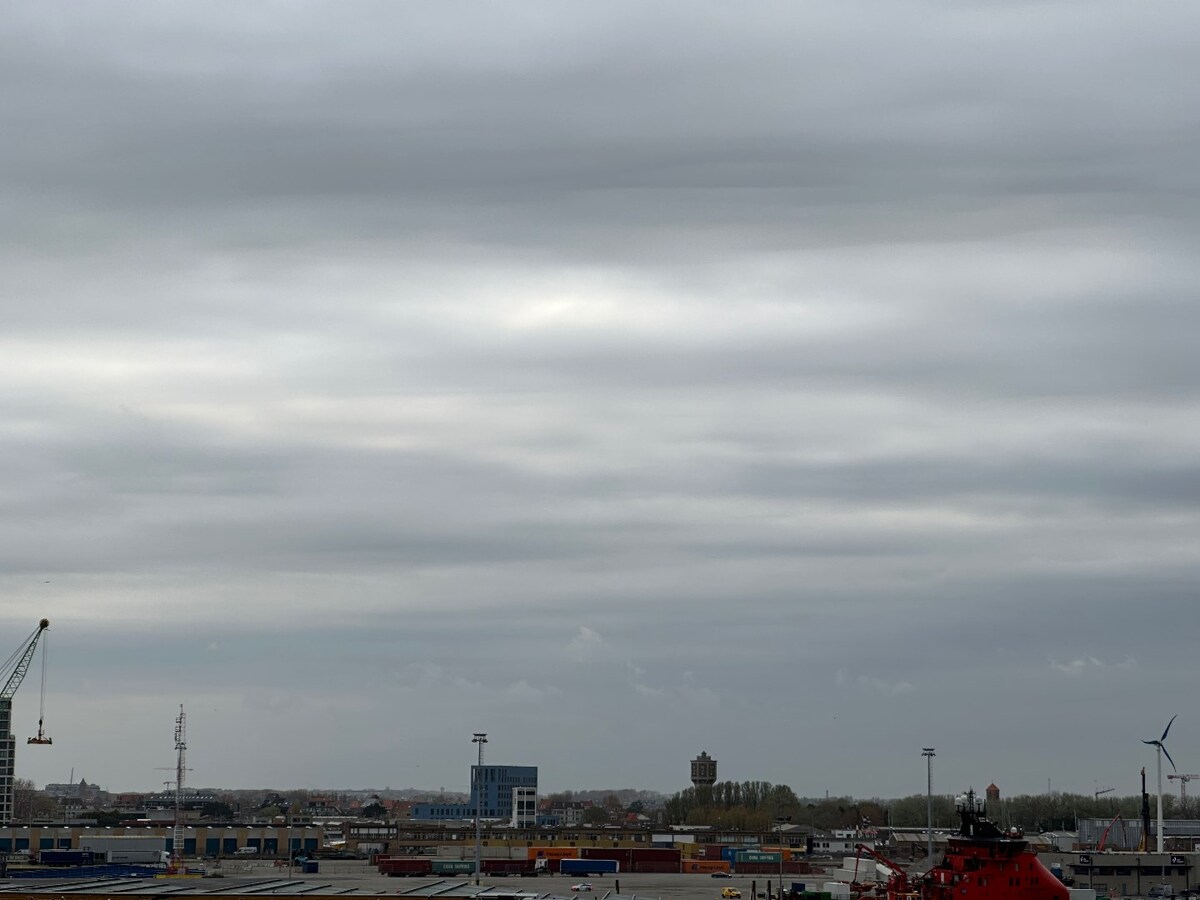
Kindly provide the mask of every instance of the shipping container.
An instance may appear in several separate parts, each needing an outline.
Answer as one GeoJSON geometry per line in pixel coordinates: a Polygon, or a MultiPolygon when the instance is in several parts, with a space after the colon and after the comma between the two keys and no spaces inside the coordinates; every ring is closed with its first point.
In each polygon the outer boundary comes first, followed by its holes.
{"type": "Polygon", "coordinates": [[[165,851],[167,847],[167,838],[163,836],[127,835],[85,835],[79,837],[79,848],[83,850],[90,850],[99,855],[106,853],[111,850],[132,851],[165,851]]]}
{"type": "Polygon", "coordinates": [[[678,862],[681,858],[681,850],[673,848],[635,848],[630,851],[632,862],[643,861],[657,861],[678,862]]]}
{"type": "Polygon", "coordinates": [[[644,861],[640,862],[635,862],[629,871],[633,873],[644,874],[678,874],[680,871],[680,863],[676,862],[662,861],[644,861]]]}
{"type": "Polygon", "coordinates": [[[681,860],[681,872],[691,874],[710,874],[713,872],[730,872],[730,863],[719,859],[701,860],[681,860]]]}
{"type": "Polygon", "coordinates": [[[390,857],[379,860],[377,866],[379,874],[395,877],[425,876],[432,874],[432,860],[427,858],[405,857],[390,857]]]}
{"type": "Polygon", "coordinates": [[[474,873],[475,869],[475,864],[474,860],[455,860],[434,859],[432,862],[432,874],[437,875],[470,875],[474,873]]]}
{"type": "MultiPolygon", "coordinates": [[[[433,858],[460,859],[475,859],[475,848],[472,840],[448,844],[440,844],[436,846],[436,852],[432,852],[433,858]]],[[[517,858],[525,858],[527,848],[510,848],[505,844],[493,843],[481,846],[480,855],[484,858],[496,858],[507,859],[512,858],[515,854],[517,858]]]]}
{"type": "Polygon", "coordinates": [[[483,859],[481,863],[483,874],[494,876],[533,876],[538,874],[535,864],[536,860],[522,859],[483,859]]]}
{"type": "Polygon", "coordinates": [[[62,867],[92,865],[99,861],[103,862],[103,855],[101,854],[98,861],[96,854],[89,850],[51,849],[43,849],[38,854],[38,861],[41,865],[51,867],[62,867]]]}
{"type": "Polygon", "coordinates": [[[559,873],[566,875],[581,875],[579,876],[617,874],[620,870],[618,860],[608,859],[578,858],[580,859],[563,859],[559,861],[559,873]]]}
{"type": "Polygon", "coordinates": [[[736,852],[735,861],[739,863],[778,863],[781,858],[780,854],[777,852],[757,850],[740,850],[736,852]]]}
{"type": "Polygon", "coordinates": [[[143,865],[167,865],[170,861],[168,853],[164,850],[132,850],[110,849],[105,855],[106,862],[110,864],[143,865]]]}
{"type": "Polygon", "coordinates": [[[590,860],[608,860],[618,863],[620,871],[630,871],[633,851],[629,849],[620,849],[592,847],[588,848],[581,848],[578,854],[578,858],[590,860]]]}
{"type": "Polygon", "coordinates": [[[528,859],[537,859],[556,860],[566,858],[576,858],[579,853],[578,849],[573,847],[561,847],[548,846],[544,847],[531,847],[527,848],[528,859]]]}

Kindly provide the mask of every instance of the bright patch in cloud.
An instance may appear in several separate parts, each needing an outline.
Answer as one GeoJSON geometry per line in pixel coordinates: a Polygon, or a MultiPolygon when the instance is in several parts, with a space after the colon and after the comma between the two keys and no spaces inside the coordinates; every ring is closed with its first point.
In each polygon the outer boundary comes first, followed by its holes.
{"type": "Polygon", "coordinates": [[[567,654],[577,662],[583,662],[594,657],[603,644],[603,638],[594,630],[586,626],[580,626],[579,631],[567,646],[567,654]]]}
{"type": "Polygon", "coordinates": [[[1052,657],[1050,659],[1050,664],[1053,669],[1069,677],[1077,677],[1087,672],[1093,672],[1108,670],[1118,670],[1127,671],[1137,668],[1137,662],[1131,658],[1127,658],[1120,663],[1110,664],[1092,656],[1084,656],[1065,662],[1059,661],[1052,657]]]}

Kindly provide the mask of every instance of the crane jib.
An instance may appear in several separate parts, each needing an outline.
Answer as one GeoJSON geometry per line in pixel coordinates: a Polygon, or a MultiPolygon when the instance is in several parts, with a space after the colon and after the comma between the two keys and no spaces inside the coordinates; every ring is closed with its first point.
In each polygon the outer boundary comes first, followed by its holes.
{"type": "Polygon", "coordinates": [[[43,618],[35,631],[18,650],[19,657],[0,694],[0,699],[11,699],[22,682],[27,672],[41,634],[49,625],[49,621],[43,618]]]}

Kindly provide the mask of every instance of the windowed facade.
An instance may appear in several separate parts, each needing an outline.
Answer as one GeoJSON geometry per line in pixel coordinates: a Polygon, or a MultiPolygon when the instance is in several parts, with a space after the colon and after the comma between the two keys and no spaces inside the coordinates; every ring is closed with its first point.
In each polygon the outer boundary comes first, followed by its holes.
{"type": "Polygon", "coordinates": [[[531,791],[536,806],[537,782],[537,766],[520,766],[472,765],[471,770],[471,792],[469,801],[465,803],[414,804],[411,811],[411,818],[421,820],[473,819],[478,808],[481,818],[512,821],[514,816],[514,799],[517,788],[531,791]]]}

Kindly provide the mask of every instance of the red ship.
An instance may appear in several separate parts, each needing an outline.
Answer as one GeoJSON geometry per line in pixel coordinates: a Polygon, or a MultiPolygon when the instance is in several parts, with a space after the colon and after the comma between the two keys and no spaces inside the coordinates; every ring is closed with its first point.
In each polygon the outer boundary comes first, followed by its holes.
{"type": "Polygon", "coordinates": [[[950,836],[945,856],[922,876],[911,878],[895,863],[861,844],[858,849],[886,865],[893,872],[884,888],[877,888],[877,893],[888,900],[1069,900],[1068,888],[1050,872],[1030,848],[1020,829],[1013,827],[1006,832],[984,817],[984,801],[970,791],[956,799],[956,809],[962,822],[958,834],[950,836]]]}

